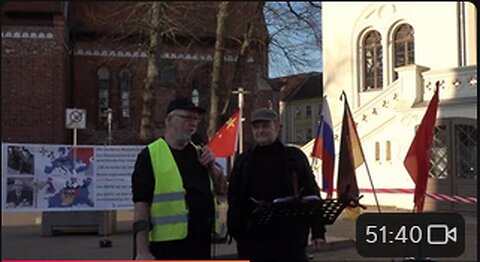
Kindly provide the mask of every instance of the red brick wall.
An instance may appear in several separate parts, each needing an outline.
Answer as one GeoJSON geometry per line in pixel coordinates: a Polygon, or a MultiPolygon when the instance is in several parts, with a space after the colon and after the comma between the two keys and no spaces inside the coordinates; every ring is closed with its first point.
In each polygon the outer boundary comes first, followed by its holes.
{"type": "Polygon", "coordinates": [[[67,75],[68,66],[66,62],[67,51],[64,46],[64,27],[60,25],[56,27],[44,27],[24,26],[20,27],[12,26],[2,26],[2,33],[12,32],[29,33],[49,32],[53,34],[53,39],[16,38],[2,37],[2,122],[2,142],[44,143],[64,143],[68,141],[64,122],[67,91],[67,75]]]}
{"type": "MultiPolygon", "coordinates": [[[[146,58],[129,58],[75,55],[74,75],[75,99],[74,105],[78,108],[83,108],[87,110],[87,130],[79,130],[79,143],[103,143],[106,137],[105,130],[98,126],[97,122],[98,108],[98,83],[97,70],[104,65],[110,71],[110,105],[113,110],[113,120],[118,122],[113,124],[113,128],[118,131],[114,136],[114,143],[135,143],[134,139],[128,140],[123,137],[128,130],[138,132],[140,124],[140,116],[142,109],[142,96],[144,80],[146,69],[146,58]],[[133,73],[131,96],[131,119],[128,126],[122,126],[118,123],[121,112],[120,95],[120,84],[119,73],[123,68],[127,68],[133,73]],[[122,133],[117,129],[125,129],[122,133]]],[[[212,62],[180,59],[172,60],[175,70],[176,83],[168,86],[157,86],[157,92],[154,118],[157,130],[157,135],[162,135],[164,126],[165,110],[169,101],[176,96],[191,96],[192,90],[196,87],[200,93],[200,105],[209,110],[210,87],[212,62]]],[[[247,96],[246,107],[252,107],[256,97],[254,89],[256,85],[256,73],[254,63],[248,63],[244,77],[243,87],[251,91],[252,95],[247,96]]],[[[225,72],[226,88],[235,89],[230,86],[235,64],[231,62],[226,62],[225,72]]],[[[101,49],[95,44],[78,43],[82,50],[115,51],[125,51],[114,46],[110,49],[106,48],[101,49]]],[[[212,54],[214,50],[196,47],[188,49],[188,54],[212,54]]],[[[208,120],[206,117],[200,125],[199,132],[206,132],[208,120]]],[[[165,47],[164,52],[182,53],[180,49],[165,47]]],[[[250,110],[246,109],[248,114],[250,110]]]]}
{"type": "MultiPolygon", "coordinates": [[[[51,26],[16,26],[13,20],[7,25],[2,25],[2,33],[11,32],[49,32],[53,33],[53,39],[42,39],[2,37],[2,141],[7,142],[54,143],[72,143],[72,131],[65,129],[65,109],[73,107],[87,109],[87,129],[79,131],[78,144],[102,144],[106,142],[106,129],[97,126],[98,104],[98,84],[97,71],[102,66],[106,66],[110,72],[111,106],[113,110],[113,128],[114,144],[122,144],[135,143],[139,130],[142,107],[142,93],[146,69],[146,58],[125,58],[105,56],[95,56],[73,55],[73,87],[70,83],[69,67],[71,58],[67,50],[66,31],[64,19],[60,14],[42,17],[49,20],[38,24],[51,26]],[[130,102],[131,108],[131,119],[129,123],[118,124],[121,112],[119,73],[124,68],[128,68],[133,74],[130,102]]],[[[181,95],[190,95],[194,87],[199,87],[202,107],[209,108],[209,93],[211,61],[178,59],[174,62],[177,83],[166,87],[158,87],[156,108],[154,113],[156,121],[157,135],[163,135],[165,107],[173,97],[181,95]]],[[[252,93],[245,98],[245,115],[246,119],[245,137],[247,141],[251,136],[248,125],[249,116],[256,100],[263,101],[269,98],[260,98],[265,94],[255,93],[257,67],[252,63],[247,63],[242,86],[252,93]]],[[[75,50],[106,51],[134,51],[124,42],[120,43],[93,41],[84,41],[80,39],[75,45],[75,50]]],[[[213,47],[203,46],[177,47],[167,46],[161,51],[170,53],[183,54],[213,55],[213,47]]],[[[226,61],[225,76],[226,88],[237,89],[231,85],[235,63],[226,61]]],[[[251,55],[265,65],[264,56],[251,55]]],[[[227,55],[236,56],[237,50],[227,50],[227,55]]],[[[202,132],[206,131],[207,118],[200,128],[202,132]]]]}

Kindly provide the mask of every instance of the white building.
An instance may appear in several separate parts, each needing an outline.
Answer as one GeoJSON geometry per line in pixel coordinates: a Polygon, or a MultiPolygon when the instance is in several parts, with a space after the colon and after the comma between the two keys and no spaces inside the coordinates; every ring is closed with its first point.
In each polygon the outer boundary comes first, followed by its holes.
{"type": "MultiPolygon", "coordinates": [[[[476,198],[478,165],[477,144],[477,10],[473,4],[464,2],[322,2],[323,48],[323,87],[330,106],[334,128],[336,157],[335,170],[335,181],[337,176],[341,122],[344,108],[340,96],[342,89],[347,95],[374,185],[375,189],[413,189],[415,185],[403,166],[403,161],[433,93],[436,82],[440,84],[440,99],[437,115],[436,135],[432,155],[432,165],[427,191],[450,196],[468,196],[476,198]]],[[[413,209],[413,194],[403,193],[390,194],[378,193],[379,204],[409,209],[413,209]]],[[[425,210],[453,210],[470,212],[476,210],[476,205],[434,200],[427,197],[425,210]]],[[[371,189],[365,164],[356,170],[359,188],[371,189]]],[[[364,193],[361,203],[375,206],[373,194],[364,193]]],[[[311,151],[313,140],[302,148],[308,156],[311,151]]]]}

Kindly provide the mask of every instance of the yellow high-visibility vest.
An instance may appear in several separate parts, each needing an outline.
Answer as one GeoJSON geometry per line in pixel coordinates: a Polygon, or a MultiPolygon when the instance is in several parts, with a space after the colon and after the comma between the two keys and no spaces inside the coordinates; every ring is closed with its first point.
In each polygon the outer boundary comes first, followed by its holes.
{"type": "MultiPolygon", "coordinates": [[[[150,210],[150,220],[152,227],[149,233],[149,237],[150,241],[164,241],[184,239],[187,235],[188,225],[188,212],[185,200],[185,191],[180,173],[168,145],[164,139],[160,138],[148,145],[155,181],[154,195],[150,210]]],[[[215,229],[218,233],[219,226],[218,219],[215,219],[215,229]]],[[[216,200],[214,197],[216,218],[218,218],[216,200]]],[[[198,147],[194,146],[198,154],[198,147]]]]}

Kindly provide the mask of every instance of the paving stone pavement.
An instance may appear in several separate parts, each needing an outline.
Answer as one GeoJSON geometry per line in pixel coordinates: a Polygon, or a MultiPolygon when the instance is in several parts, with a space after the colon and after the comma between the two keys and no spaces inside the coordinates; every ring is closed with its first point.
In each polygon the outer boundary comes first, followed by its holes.
{"type": "MultiPolygon", "coordinates": [[[[106,236],[100,236],[94,232],[77,232],[71,231],[61,234],[56,234],[52,236],[41,236],[40,218],[42,213],[2,213],[2,260],[41,260],[45,259],[56,260],[110,260],[114,259],[125,260],[132,259],[132,246],[131,220],[132,216],[130,211],[118,211],[117,216],[116,230],[113,234],[106,236]],[[112,248],[100,248],[98,243],[106,238],[112,241],[112,248]]],[[[313,253],[313,261],[402,261],[402,258],[368,258],[360,256],[355,250],[355,222],[341,215],[334,224],[327,226],[327,245],[321,250],[313,253]]],[[[475,215],[466,215],[466,250],[460,257],[452,258],[431,258],[435,261],[477,261],[477,219],[475,215]]],[[[215,244],[214,251],[217,259],[235,259],[235,244],[215,244]]],[[[382,208],[382,212],[398,212],[402,210],[392,208],[388,209],[382,208]]],[[[375,208],[370,207],[365,212],[375,212],[375,208]]]]}

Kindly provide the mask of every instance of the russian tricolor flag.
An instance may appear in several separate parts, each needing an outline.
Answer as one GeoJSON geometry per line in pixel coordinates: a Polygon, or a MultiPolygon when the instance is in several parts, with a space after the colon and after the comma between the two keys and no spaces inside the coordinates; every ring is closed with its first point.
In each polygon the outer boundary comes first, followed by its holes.
{"type": "Polygon", "coordinates": [[[316,136],[313,147],[311,156],[322,160],[322,189],[327,192],[327,198],[332,198],[334,181],[333,182],[334,162],[335,155],[334,144],[333,132],[332,125],[331,116],[328,104],[326,97],[323,97],[321,114],[316,136]]]}

